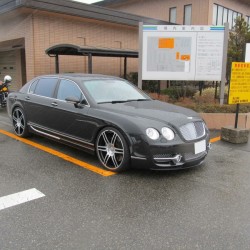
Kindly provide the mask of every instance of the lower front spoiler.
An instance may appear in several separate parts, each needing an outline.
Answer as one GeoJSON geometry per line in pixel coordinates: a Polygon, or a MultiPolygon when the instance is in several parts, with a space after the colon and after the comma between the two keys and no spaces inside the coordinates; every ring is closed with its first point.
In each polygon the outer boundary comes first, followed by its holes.
{"type": "Polygon", "coordinates": [[[156,165],[155,165],[150,168],[152,170],[162,170],[160,171],[166,170],[164,171],[169,170],[178,170],[190,168],[201,166],[204,161],[206,157],[206,155],[201,158],[194,160],[193,160],[189,162],[184,162],[176,163],[175,165],[171,165],[162,167],[160,167],[156,165]]]}
{"type": "Polygon", "coordinates": [[[132,161],[132,167],[137,168],[144,169],[159,170],[163,171],[164,170],[178,170],[190,168],[195,167],[201,166],[204,161],[207,155],[208,151],[206,151],[198,157],[194,159],[188,160],[183,159],[179,161],[175,160],[177,159],[171,160],[167,163],[160,164],[162,163],[159,162],[155,162],[154,160],[138,159],[140,158],[135,159],[135,157],[132,161]]]}

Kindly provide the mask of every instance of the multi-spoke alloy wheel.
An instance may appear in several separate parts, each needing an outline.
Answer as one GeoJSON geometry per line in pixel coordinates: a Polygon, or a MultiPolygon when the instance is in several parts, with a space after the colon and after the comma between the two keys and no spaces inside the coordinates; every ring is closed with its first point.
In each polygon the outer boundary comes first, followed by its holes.
{"type": "Polygon", "coordinates": [[[97,154],[99,159],[105,168],[106,168],[113,171],[118,171],[116,172],[122,171],[129,167],[129,158],[130,160],[128,149],[126,142],[123,137],[119,131],[113,128],[104,128],[99,134],[97,139],[96,148],[97,154]]]}
{"type": "Polygon", "coordinates": [[[15,108],[12,114],[12,120],[14,128],[15,134],[21,137],[26,137],[28,135],[28,131],[27,127],[26,122],[24,111],[20,108],[15,108]]]}

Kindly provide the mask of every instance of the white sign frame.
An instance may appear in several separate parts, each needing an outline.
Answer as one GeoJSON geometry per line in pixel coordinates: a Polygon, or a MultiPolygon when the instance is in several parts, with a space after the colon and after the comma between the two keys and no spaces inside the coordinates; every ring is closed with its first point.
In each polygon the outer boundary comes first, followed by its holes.
{"type": "Polygon", "coordinates": [[[211,81],[221,81],[223,78],[223,67],[225,67],[226,62],[224,52],[225,54],[225,44],[227,45],[228,40],[225,40],[225,26],[205,26],[193,25],[189,26],[173,25],[142,25],[140,32],[142,32],[140,40],[141,44],[140,52],[141,74],[142,80],[178,80],[211,81]],[[186,67],[187,62],[183,62],[185,66],[183,71],[160,70],[150,70],[148,64],[153,64],[148,61],[152,58],[158,62],[156,57],[163,51],[165,59],[168,48],[165,51],[155,47],[153,48],[149,47],[149,39],[156,38],[160,39],[163,38],[170,38],[177,39],[182,37],[185,38],[191,38],[191,42],[190,53],[191,57],[190,61],[190,65],[186,67]]]}
{"type": "Polygon", "coordinates": [[[245,60],[245,62],[250,62],[250,43],[247,43],[246,46],[245,60]]]}

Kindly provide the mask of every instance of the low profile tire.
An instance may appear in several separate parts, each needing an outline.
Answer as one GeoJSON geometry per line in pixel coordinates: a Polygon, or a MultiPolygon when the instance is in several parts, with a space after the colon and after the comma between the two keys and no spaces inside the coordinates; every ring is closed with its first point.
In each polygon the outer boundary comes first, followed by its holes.
{"type": "Polygon", "coordinates": [[[12,121],[14,129],[15,134],[20,137],[28,137],[29,135],[29,133],[27,125],[26,117],[24,112],[22,108],[18,107],[17,107],[13,110],[12,117],[12,121]]]}
{"type": "Polygon", "coordinates": [[[106,169],[116,172],[120,172],[125,170],[129,168],[130,166],[130,155],[128,146],[122,134],[116,129],[109,127],[107,127],[100,131],[97,138],[96,145],[96,150],[99,160],[106,169]]]}

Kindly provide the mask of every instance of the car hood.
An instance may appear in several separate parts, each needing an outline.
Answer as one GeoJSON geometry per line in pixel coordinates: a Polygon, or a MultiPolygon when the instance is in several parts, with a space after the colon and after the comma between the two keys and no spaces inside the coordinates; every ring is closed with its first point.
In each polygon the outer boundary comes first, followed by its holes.
{"type": "Polygon", "coordinates": [[[199,114],[192,110],[171,104],[166,103],[155,100],[149,101],[135,101],[123,103],[118,103],[112,104],[110,103],[102,104],[102,110],[104,110],[122,115],[132,116],[130,118],[143,118],[157,121],[165,123],[170,123],[174,125],[181,125],[186,123],[191,120],[201,120],[199,114]]]}

